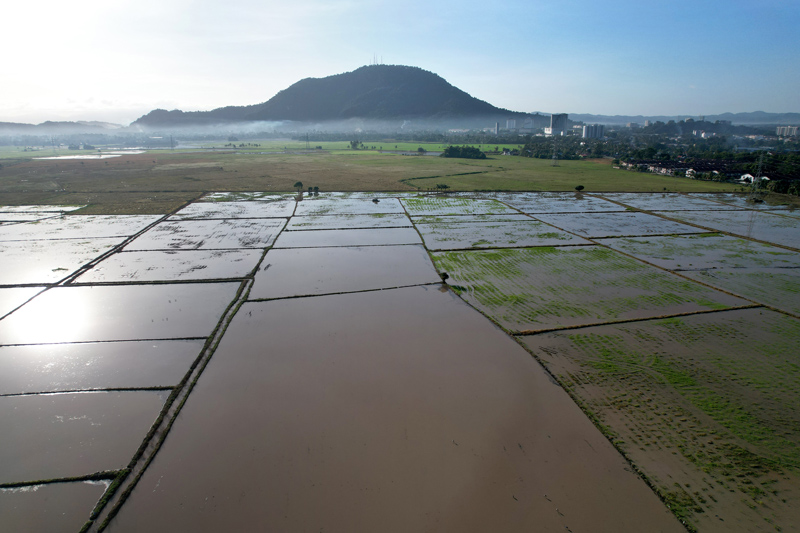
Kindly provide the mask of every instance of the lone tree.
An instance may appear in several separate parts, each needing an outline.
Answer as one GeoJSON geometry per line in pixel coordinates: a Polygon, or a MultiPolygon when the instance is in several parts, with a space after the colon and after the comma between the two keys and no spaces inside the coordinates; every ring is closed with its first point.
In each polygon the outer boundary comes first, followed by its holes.
{"type": "Polygon", "coordinates": [[[303,183],[299,181],[294,184],[294,188],[297,188],[299,193],[301,191],[303,187],[303,183]]]}
{"type": "Polygon", "coordinates": [[[579,185],[575,187],[575,190],[580,192],[580,191],[584,190],[584,186],[583,185],[579,185]]]}

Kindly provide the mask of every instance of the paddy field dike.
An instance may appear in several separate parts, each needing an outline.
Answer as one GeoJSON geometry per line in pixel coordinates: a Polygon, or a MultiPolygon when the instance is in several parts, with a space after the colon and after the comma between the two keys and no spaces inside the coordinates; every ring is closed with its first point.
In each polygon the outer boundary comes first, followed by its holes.
{"type": "Polygon", "coordinates": [[[797,531],[800,520],[800,213],[792,204],[750,202],[735,192],[351,192],[293,193],[238,191],[194,194],[167,190],[161,213],[95,214],[80,205],[0,205],[0,512],[2,531],[506,531],[637,532],[646,531],[797,531]]]}

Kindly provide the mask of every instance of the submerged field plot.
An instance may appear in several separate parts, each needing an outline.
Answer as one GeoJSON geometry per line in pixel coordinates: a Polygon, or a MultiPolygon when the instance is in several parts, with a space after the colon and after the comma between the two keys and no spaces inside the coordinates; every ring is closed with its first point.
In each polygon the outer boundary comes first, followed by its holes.
{"type": "Polygon", "coordinates": [[[684,212],[662,212],[663,215],[685,222],[717,231],[721,231],[743,237],[750,238],[770,243],[789,247],[800,250],[800,218],[780,215],[780,211],[760,212],[740,210],[736,211],[684,212]]]}
{"type": "Polygon", "coordinates": [[[739,197],[696,197],[670,194],[618,195],[559,193],[474,193],[464,194],[219,192],[144,218],[67,215],[52,207],[3,210],[26,218],[0,227],[0,369],[0,530],[131,531],[287,530],[520,532],[789,531],[800,522],[800,397],[799,253],[785,243],[798,236],[788,207],[754,210],[739,197]]]}
{"type": "Polygon", "coordinates": [[[491,195],[496,199],[527,214],[546,213],[584,213],[595,212],[624,211],[625,207],[595,196],[579,193],[496,193],[491,195]]]}
{"type": "Polygon", "coordinates": [[[489,199],[462,198],[457,197],[424,197],[420,198],[406,198],[401,201],[411,216],[420,215],[499,215],[517,213],[512,209],[497,201],[489,199]]]}
{"type": "Polygon", "coordinates": [[[796,355],[800,352],[800,321],[765,309],[750,309],[589,328],[522,337],[532,351],[610,432],[620,448],[646,474],[673,509],[701,531],[749,531],[790,530],[800,522],[800,410],[800,366],[796,355]]]}
{"type": "Polygon", "coordinates": [[[643,318],[748,305],[748,302],[680,278],[598,246],[559,248],[550,247],[483,251],[440,252],[433,255],[437,268],[450,274],[450,285],[469,302],[511,331],[543,330],[629,319],[643,318]]]}
{"type": "Polygon", "coordinates": [[[429,250],[446,250],[474,248],[519,247],[590,244],[586,240],[538,221],[530,219],[524,220],[487,222],[482,220],[473,221],[468,217],[435,217],[439,218],[448,218],[450,222],[438,222],[422,223],[418,220],[416,226],[429,250]]]}
{"type": "Polygon", "coordinates": [[[603,244],[664,268],[679,272],[683,276],[777,309],[800,316],[800,253],[744,239],[718,234],[705,234],[697,236],[665,236],[641,238],[603,239],[603,244]]]}

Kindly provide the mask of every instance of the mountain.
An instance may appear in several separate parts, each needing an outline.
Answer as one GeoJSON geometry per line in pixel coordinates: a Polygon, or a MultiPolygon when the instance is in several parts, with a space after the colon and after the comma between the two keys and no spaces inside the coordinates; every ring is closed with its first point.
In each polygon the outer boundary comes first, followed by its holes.
{"type": "Polygon", "coordinates": [[[248,106],[230,106],[202,112],[167,111],[159,108],[136,120],[132,125],[148,127],[190,126],[255,121],[284,121],[317,122],[355,119],[394,120],[420,120],[463,119],[479,117],[493,117],[512,118],[521,114],[498,108],[455,87],[439,76],[417,67],[390,65],[369,65],[350,72],[321,78],[306,78],[292,85],[264,103],[248,106]]]}
{"type": "Polygon", "coordinates": [[[30,124],[20,123],[0,122],[0,135],[59,135],[82,134],[108,134],[124,128],[122,125],[103,122],[89,121],[61,121],[57,122],[51,121],[47,121],[40,124],[30,124]]]}

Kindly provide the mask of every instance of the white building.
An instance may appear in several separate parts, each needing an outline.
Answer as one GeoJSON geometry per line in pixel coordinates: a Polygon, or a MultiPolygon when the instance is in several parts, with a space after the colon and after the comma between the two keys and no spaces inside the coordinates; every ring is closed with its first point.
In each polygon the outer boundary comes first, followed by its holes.
{"type": "Polygon", "coordinates": [[[593,125],[587,125],[583,126],[582,131],[582,138],[598,139],[604,137],[604,125],[597,124],[593,125]]]}

